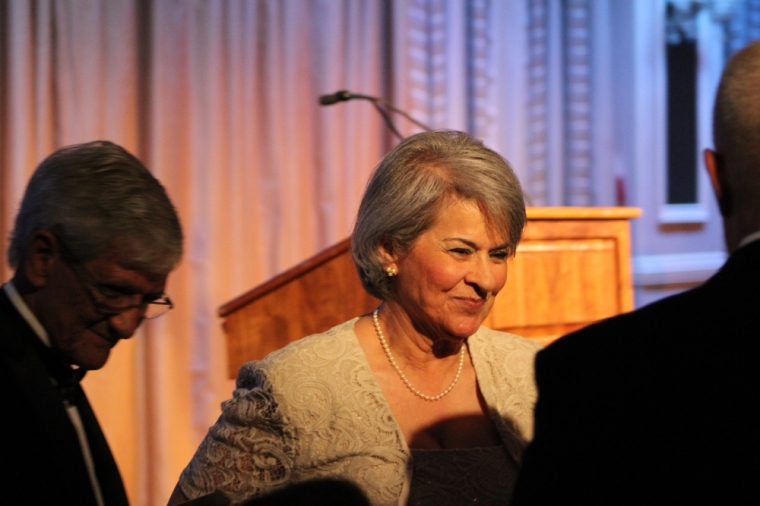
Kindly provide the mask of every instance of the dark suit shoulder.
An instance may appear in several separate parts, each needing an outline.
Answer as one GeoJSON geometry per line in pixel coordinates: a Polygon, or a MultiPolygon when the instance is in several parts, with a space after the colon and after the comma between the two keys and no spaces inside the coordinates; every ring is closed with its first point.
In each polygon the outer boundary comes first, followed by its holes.
{"type": "Polygon", "coordinates": [[[535,367],[539,394],[535,415],[535,439],[527,449],[513,504],[737,504],[736,496],[759,498],[754,481],[760,470],[760,406],[756,401],[760,396],[760,341],[757,337],[760,321],[760,242],[739,249],[711,279],[699,287],[667,298],[630,313],[607,319],[562,338],[539,353],[535,367]]]}
{"type": "Polygon", "coordinates": [[[28,324],[12,305],[4,292],[0,289],[0,396],[3,400],[4,415],[0,419],[0,433],[13,435],[5,440],[0,457],[0,483],[6,495],[18,497],[27,504],[62,504],[95,505],[95,500],[76,431],[66,411],[61,394],[53,384],[44,364],[35,351],[34,341],[39,339],[28,324]]]}
{"type": "Polygon", "coordinates": [[[703,285],[663,299],[632,312],[605,319],[559,339],[543,350],[539,356],[558,357],[569,355],[582,355],[588,359],[626,353],[638,353],[641,349],[667,351],[671,348],[679,353],[685,345],[699,346],[699,342],[714,338],[716,333],[731,333],[735,338],[760,317],[760,312],[753,309],[760,306],[760,272],[753,256],[745,254],[737,258],[732,257],[723,268],[703,285]]]}

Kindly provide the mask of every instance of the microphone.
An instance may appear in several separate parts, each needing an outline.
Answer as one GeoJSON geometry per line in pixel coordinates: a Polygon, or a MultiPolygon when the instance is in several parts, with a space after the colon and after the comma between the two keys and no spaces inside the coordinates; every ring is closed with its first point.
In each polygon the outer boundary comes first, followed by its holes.
{"type": "Polygon", "coordinates": [[[431,128],[412,117],[407,113],[401,110],[386,100],[380,98],[367,95],[352,93],[346,90],[342,90],[334,93],[320,96],[318,100],[319,104],[323,106],[332,105],[339,102],[355,99],[362,99],[370,101],[381,115],[389,129],[402,140],[404,138],[394,125],[389,115],[389,111],[399,114],[424,130],[430,132],[431,128]]]}
{"type": "Polygon", "coordinates": [[[341,101],[347,101],[355,97],[355,96],[348,91],[342,90],[332,94],[323,95],[319,97],[319,104],[325,106],[334,104],[341,101]]]}

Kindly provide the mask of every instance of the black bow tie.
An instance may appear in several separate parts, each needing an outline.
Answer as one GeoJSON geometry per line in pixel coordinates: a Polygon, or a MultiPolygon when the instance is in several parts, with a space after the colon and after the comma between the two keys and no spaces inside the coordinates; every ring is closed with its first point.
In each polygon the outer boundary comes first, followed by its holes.
{"type": "Polygon", "coordinates": [[[84,376],[86,372],[84,369],[71,369],[67,364],[69,371],[63,378],[61,374],[54,378],[56,379],[58,391],[60,391],[65,401],[70,405],[77,405],[78,401],[83,395],[83,391],[80,385],[80,381],[84,376]]]}
{"type": "Polygon", "coordinates": [[[83,368],[73,369],[65,360],[62,355],[53,348],[46,346],[40,339],[35,339],[33,345],[51,377],[54,381],[64,400],[70,405],[76,405],[78,400],[82,397],[83,393],[80,382],[87,372],[83,368]]]}

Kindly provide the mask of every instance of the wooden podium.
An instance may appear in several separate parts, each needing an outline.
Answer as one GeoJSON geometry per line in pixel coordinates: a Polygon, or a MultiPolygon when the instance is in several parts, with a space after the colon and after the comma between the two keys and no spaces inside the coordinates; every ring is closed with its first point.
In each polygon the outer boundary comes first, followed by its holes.
{"type": "MultiPolygon", "coordinates": [[[[493,309],[483,325],[534,339],[546,344],[560,336],[604,318],[633,309],[629,220],[642,214],[638,208],[574,208],[527,208],[528,222],[514,260],[510,260],[507,284],[497,297],[493,309]]],[[[339,323],[373,310],[380,302],[365,292],[359,280],[346,239],[220,307],[219,312],[228,340],[228,375],[234,379],[240,366],[247,361],[262,358],[269,353],[307,335],[324,331],[339,323]]]]}

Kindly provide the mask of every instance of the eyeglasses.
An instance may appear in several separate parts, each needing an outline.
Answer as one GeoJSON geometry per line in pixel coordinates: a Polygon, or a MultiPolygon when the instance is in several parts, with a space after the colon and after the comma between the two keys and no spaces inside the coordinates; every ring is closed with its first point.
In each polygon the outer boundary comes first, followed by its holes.
{"type": "Polygon", "coordinates": [[[86,287],[89,294],[97,311],[105,314],[114,315],[133,309],[139,309],[144,312],[143,317],[147,319],[153,319],[163,315],[173,308],[173,304],[170,298],[164,294],[157,297],[135,293],[126,293],[114,287],[97,282],[93,274],[81,264],[73,263],[67,263],[79,281],[86,287]]]}

